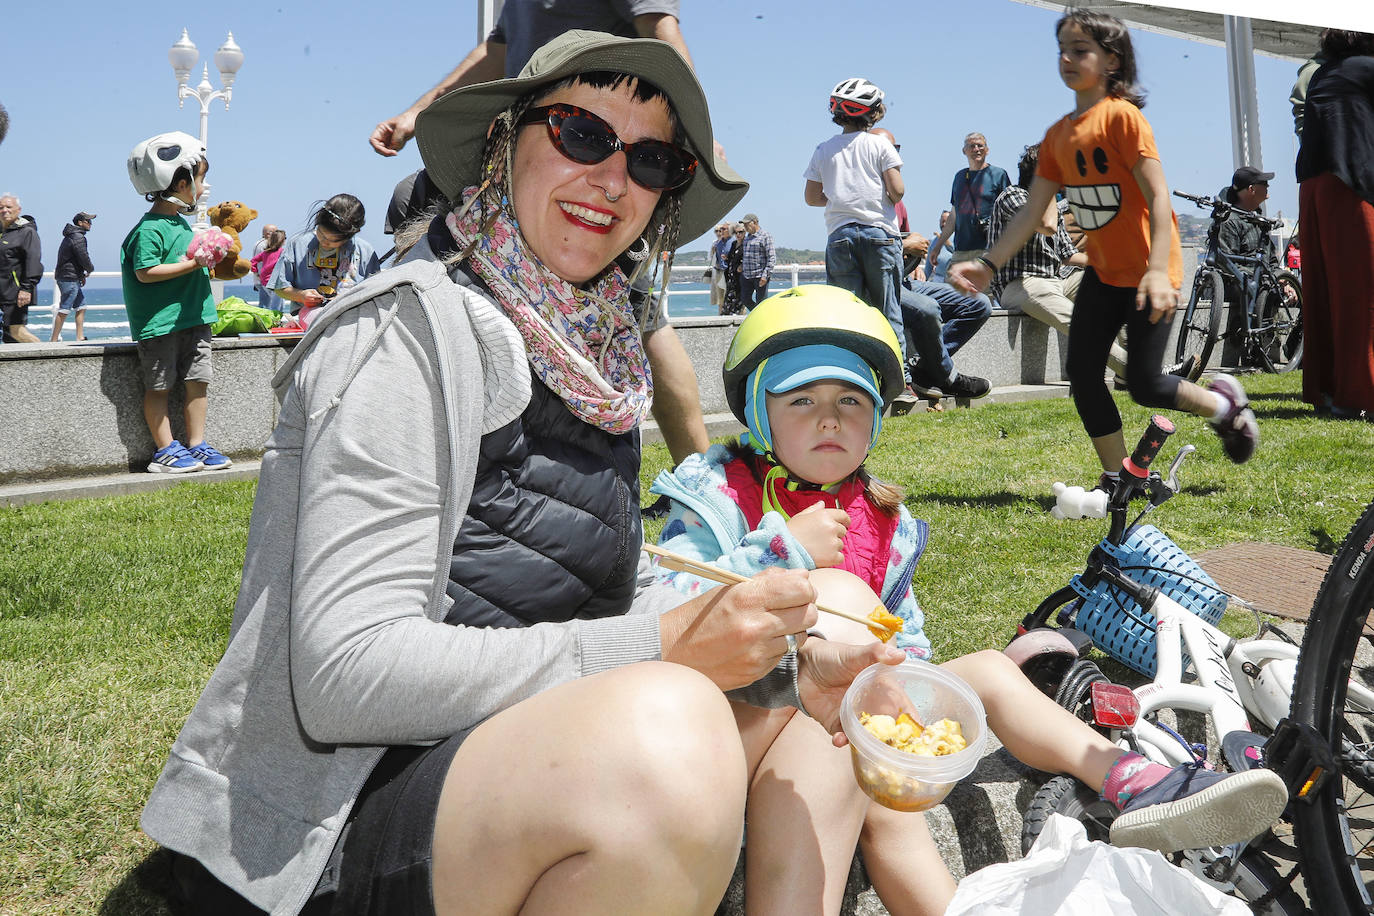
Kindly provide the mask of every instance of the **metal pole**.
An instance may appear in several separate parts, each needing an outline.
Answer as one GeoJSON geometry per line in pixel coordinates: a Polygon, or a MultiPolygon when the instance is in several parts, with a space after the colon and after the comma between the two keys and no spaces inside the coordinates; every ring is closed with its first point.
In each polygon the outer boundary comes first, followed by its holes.
{"type": "Polygon", "coordinates": [[[1245,165],[1262,169],[1262,159],[1255,78],[1253,37],[1249,18],[1226,15],[1224,21],[1227,61],[1228,85],[1232,123],[1233,168],[1245,165]]]}
{"type": "Polygon", "coordinates": [[[477,43],[484,42],[499,18],[503,4],[503,0],[478,0],[477,43]]]}

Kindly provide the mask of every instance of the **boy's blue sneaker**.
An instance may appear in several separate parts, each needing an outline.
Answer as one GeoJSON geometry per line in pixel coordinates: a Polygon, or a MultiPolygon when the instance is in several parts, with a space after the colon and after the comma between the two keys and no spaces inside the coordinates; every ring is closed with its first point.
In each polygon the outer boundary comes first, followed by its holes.
{"type": "Polygon", "coordinates": [[[187,473],[201,470],[205,465],[177,440],[173,440],[168,446],[156,451],[147,469],[149,472],[168,473],[187,473]]]}
{"type": "Polygon", "coordinates": [[[1221,846],[1253,839],[1279,821],[1288,800],[1288,790],[1282,778],[1270,769],[1256,769],[1239,773],[1223,774],[1203,768],[1200,764],[1183,764],[1174,768],[1169,774],[1128,801],[1111,826],[1110,837],[1112,845],[1142,847],[1165,852],[1221,846]]]}
{"type": "Polygon", "coordinates": [[[189,448],[189,454],[195,459],[201,462],[206,470],[226,469],[232,466],[232,460],[207,443],[203,442],[198,445],[189,448]]]}

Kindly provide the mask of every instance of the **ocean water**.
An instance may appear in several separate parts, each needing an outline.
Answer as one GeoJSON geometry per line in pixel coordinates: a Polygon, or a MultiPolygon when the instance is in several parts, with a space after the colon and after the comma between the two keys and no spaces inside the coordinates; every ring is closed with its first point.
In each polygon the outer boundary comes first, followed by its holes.
{"type": "MultiPolygon", "coordinates": [[[[86,314],[84,329],[86,337],[91,340],[128,340],[130,335],[121,289],[117,282],[113,285],[93,279],[86,286],[86,314]]],[[[703,283],[674,282],[670,287],[669,314],[675,317],[699,317],[717,314],[717,309],[709,304],[709,286],[703,283]]],[[[35,304],[30,307],[28,327],[40,340],[46,342],[50,337],[55,311],[53,282],[46,279],[39,287],[35,304]]],[[[258,295],[249,284],[227,284],[224,296],[238,296],[253,306],[258,303],[258,295]]],[[[61,334],[63,341],[75,340],[74,315],[67,315],[61,334]]]]}

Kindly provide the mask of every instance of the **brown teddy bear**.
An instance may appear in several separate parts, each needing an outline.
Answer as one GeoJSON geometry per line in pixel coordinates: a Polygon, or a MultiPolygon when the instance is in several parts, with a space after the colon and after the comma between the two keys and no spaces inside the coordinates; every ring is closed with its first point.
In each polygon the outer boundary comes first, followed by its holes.
{"type": "Polygon", "coordinates": [[[238,201],[233,200],[220,203],[208,209],[208,218],[211,224],[221,229],[232,238],[233,244],[228,254],[212,269],[212,276],[221,280],[238,280],[251,272],[251,265],[249,260],[241,256],[242,245],[239,233],[258,217],[258,212],[238,201]]]}

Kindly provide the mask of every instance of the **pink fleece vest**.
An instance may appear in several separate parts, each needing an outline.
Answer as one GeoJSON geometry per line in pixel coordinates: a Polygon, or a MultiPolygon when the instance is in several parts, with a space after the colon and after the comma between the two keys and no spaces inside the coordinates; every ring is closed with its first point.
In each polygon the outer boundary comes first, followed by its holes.
{"type": "MultiPolygon", "coordinates": [[[[882,513],[865,498],[863,483],[850,479],[834,495],[821,490],[794,490],[779,486],[776,491],[777,502],[791,517],[819,501],[829,508],[842,508],[851,518],[845,541],[841,568],[859,577],[881,596],[888,565],[896,562],[891,546],[899,518],[882,513]]],[[[724,464],[726,479],[725,492],[741,510],[750,529],[758,528],[763,516],[763,486],[750,470],[748,457],[724,464]]],[[[762,476],[771,466],[759,459],[756,465],[762,476]]],[[[773,545],[774,552],[784,557],[786,550],[780,543],[773,545]]]]}

